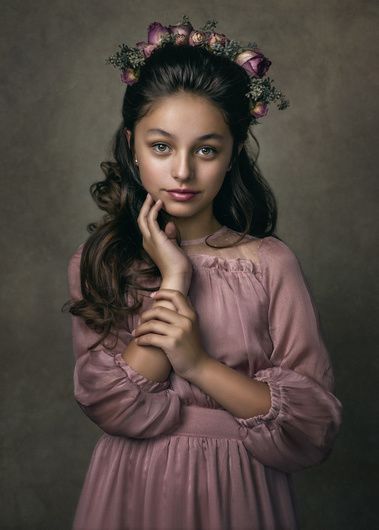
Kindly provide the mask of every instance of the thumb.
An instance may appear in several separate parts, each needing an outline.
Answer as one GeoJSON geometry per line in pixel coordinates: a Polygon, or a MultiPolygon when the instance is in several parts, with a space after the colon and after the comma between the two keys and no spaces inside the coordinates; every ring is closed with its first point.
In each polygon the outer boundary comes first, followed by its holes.
{"type": "Polygon", "coordinates": [[[174,222],[170,221],[166,224],[164,231],[167,236],[169,239],[173,239],[175,240],[177,236],[176,226],[175,226],[174,222]]]}

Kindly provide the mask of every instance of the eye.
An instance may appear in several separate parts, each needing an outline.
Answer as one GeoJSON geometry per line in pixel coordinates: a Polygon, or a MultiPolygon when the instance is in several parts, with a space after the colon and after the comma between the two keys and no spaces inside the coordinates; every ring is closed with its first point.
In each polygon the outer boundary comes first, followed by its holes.
{"type": "Polygon", "coordinates": [[[209,146],[203,146],[205,147],[201,147],[200,150],[204,150],[203,149],[207,150],[211,150],[211,153],[215,154],[218,151],[214,148],[209,146]]]}
{"type": "MultiPolygon", "coordinates": [[[[158,143],[156,144],[155,144],[152,146],[153,148],[157,146],[166,146],[167,148],[166,144],[162,143],[158,143]]],[[[165,152],[161,150],[159,150],[157,151],[156,152],[164,153],[165,152]]]]}
{"type": "MultiPolygon", "coordinates": [[[[163,153],[167,152],[163,149],[160,149],[159,146],[169,147],[164,143],[157,143],[152,145],[153,148],[159,148],[156,150],[157,149],[153,149],[158,153],[163,153]]],[[[208,154],[214,154],[217,153],[217,149],[214,148],[209,146],[204,146],[200,148],[199,147],[199,151],[204,150],[208,150],[208,154]]]]}

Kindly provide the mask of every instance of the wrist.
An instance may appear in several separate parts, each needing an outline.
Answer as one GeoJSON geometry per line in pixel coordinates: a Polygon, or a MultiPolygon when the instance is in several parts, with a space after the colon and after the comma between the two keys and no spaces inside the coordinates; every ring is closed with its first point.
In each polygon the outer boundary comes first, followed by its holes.
{"type": "Polygon", "coordinates": [[[178,274],[176,275],[171,275],[167,277],[163,277],[160,287],[162,289],[168,289],[180,291],[182,294],[187,295],[191,282],[191,275],[185,274],[178,274]]]}
{"type": "Polygon", "coordinates": [[[196,366],[185,374],[185,379],[195,385],[201,388],[202,382],[203,381],[208,379],[208,374],[214,370],[214,365],[215,359],[211,357],[205,352],[203,352],[200,357],[200,359],[196,366]]]}

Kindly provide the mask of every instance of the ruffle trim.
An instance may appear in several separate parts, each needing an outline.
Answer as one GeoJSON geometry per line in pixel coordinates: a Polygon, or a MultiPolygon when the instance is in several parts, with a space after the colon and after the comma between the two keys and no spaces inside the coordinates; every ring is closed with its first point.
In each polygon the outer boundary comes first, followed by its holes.
{"type": "Polygon", "coordinates": [[[269,387],[271,398],[271,405],[270,410],[266,413],[257,415],[250,418],[243,418],[235,417],[236,420],[242,425],[248,428],[252,428],[262,423],[270,423],[278,417],[283,402],[282,387],[279,381],[273,379],[272,368],[268,369],[261,370],[255,375],[254,379],[267,383],[269,387]],[[256,375],[260,373],[262,375],[256,375]]]}
{"type": "Polygon", "coordinates": [[[342,419],[342,405],[338,398],[317,382],[302,374],[290,369],[275,366],[257,371],[255,380],[267,382],[269,386],[271,395],[271,408],[266,414],[262,414],[249,418],[235,418],[240,424],[247,428],[253,428],[263,424],[270,430],[276,429],[279,425],[283,428],[295,429],[299,439],[306,440],[315,447],[321,449],[330,445],[337,433],[342,419]]]}
{"type": "Polygon", "coordinates": [[[115,364],[119,366],[126,374],[130,380],[139,386],[143,391],[152,392],[157,392],[165,390],[169,388],[170,384],[169,378],[164,381],[157,381],[151,380],[145,377],[141,374],[132,368],[124,359],[120,353],[115,353],[114,358],[115,364]]]}
{"type": "Polygon", "coordinates": [[[256,264],[252,261],[246,258],[229,258],[216,256],[212,256],[207,254],[186,254],[193,264],[195,268],[206,268],[226,271],[231,272],[258,272],[256,264]]]}

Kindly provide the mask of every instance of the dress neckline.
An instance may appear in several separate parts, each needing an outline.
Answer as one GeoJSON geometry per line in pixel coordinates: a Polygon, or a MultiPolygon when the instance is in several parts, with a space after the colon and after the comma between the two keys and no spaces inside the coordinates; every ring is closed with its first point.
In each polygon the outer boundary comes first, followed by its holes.
{"type": "Polygon", "coordinates": [[[201,238],[194,239],[184,240],[181,241],[181,245],[185,245],[198,244],[205,242],[206,238],[213,236],[211,237],[217,236],[229,227],[224,225],[217,229],[216,231],[201,238]]]}

